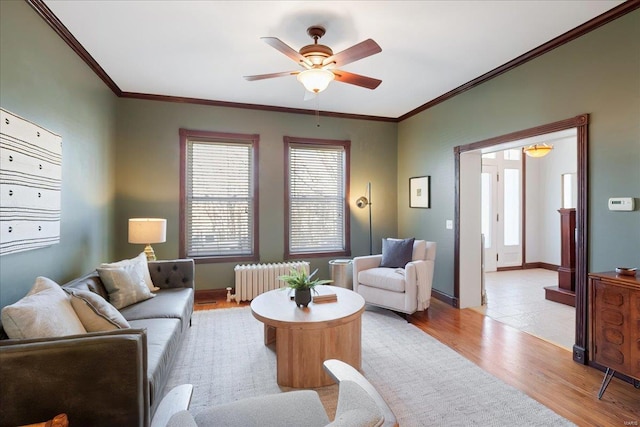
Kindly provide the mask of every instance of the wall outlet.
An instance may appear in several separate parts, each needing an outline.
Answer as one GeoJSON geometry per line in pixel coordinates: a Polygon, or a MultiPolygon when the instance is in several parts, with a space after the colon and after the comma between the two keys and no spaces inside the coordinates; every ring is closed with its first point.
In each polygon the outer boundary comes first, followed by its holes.
{"type": "Polygon", "coordinates": [[[446,220],[446,229],[453,229],[453,221],[451,220],[446,220]]]}

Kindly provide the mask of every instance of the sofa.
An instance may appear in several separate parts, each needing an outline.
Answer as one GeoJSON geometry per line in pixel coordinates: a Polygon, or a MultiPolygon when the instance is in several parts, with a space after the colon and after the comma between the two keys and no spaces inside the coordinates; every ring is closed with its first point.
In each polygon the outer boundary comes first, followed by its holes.
{"type": "MultiPolygon", "coordinates": [[[[129,326],[112,330],[42,338],[22,339],[9,339],[3,331],[0,343],[0,426],[13,426],[40,422],[60,413],[66,413],[72,426],[148,426],[164,394],[164,389],[183,338],[190,325],[194,302],[194,263],[191,259],[148,261],[148,272],[154,287],[152,297],[117,310],[129,326]]],[[[98,270],[62,285],[62,289],[71,294],[96,294],[111,303],[110,296],[98,270]]]]}

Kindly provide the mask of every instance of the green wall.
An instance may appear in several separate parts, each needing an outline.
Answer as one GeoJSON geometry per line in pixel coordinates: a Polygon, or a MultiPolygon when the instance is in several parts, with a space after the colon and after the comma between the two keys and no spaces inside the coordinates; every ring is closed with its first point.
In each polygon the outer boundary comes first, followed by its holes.
{"type": "Polygon", "coordinates": [[[0,106],[61,136],[63,145],[62,186],[62,214],[60,243],[50,247],[0,257],[0,306],[12,303],[23,296],[32,286],[37,276],[45,276],[62,283],[95,268],[98,263],[110,257],[112,213],[111,209],[114,191],[113,180],[112,150],[115,127],[115,103],[117,98],[68,46],[24,1],[0,1],[0,106]]]}
{"type": "Polygon", "coordinates": [[[637,207],[640,199],[640,10],[636,10],[565,45],[400,123],[398,131],[398,230],[400,235],[425,234],[439,243],[433,288],[453,296],[454,232],[445,228],[445,219],[454,219],[454,147],[572,117],[585,113],[590,114],[589,136],[588,201],[589,272],[612,270],[617,266],[640,266],[640,208],[624,213],[607,211],[608,197],[624,196],[635,197],[637,207]],[[408,209],[407,190],[409,176],[432,175],[432,210],[408,209]]]}
{"type": "MultiPolygon", "coordinates": [[[[557,49],[398,124],[373,121],[321,117],[319,129],[313,116],[186,104],[116,98],[108,88],[25,2],[0,1],[0,105],[63,136],[63,177],[61,243],[53,247],[0,257],[0,307],[23,297],[38,274],[63,282],[92,269],[100,262],[134,256],[143,248],[127,243],[127,218],[137,216],[158,216],[168,218],[168,242],[153,246],[159,258],[178,257],[179,128],[260,134],[260,255],[263,262],[282,260],[284,232],[283,135],[351,140],[352,256],[368,253],[368,211],[354,208],[354,200],[364,193],[367,181],[373,184],[374,251],[380,251],[380,238],[390,236],[427,238],[438,243],[434,288],[453,295],[453,230],[445,230],[445,221],[454,216],[454,166],[453,147],[587,113],[591,115],[589,130],[589,271],[609,270],[618,265],[637,266],[640,261],[640,209],[630,213],[608,212],[606,202],[611,196],[628,196],[640,199],[640,11],[635,11],[557,49]],[[408,209],[408,177],[431,175],[431,209],[408,209]]],[[[197,265],[197,289],[223,288],[232,284],[233,263],[197,265]]],[[[310,260],[328,276],[327,258],[310,260]]]]}
{"type": "MultiPolygon", "coordinates": [[[[374,248],[381,249],[381,237],[396,236],[397,228],[396,176],[397,158],[397,123],[321,117],[319,128],[313,115],[305,115],[132,99],[119,99],[117,110],[115,240],[116,259],[131,257],[142,251],[142,246],[127,243],[127,222],[130,217],[145,216],[162,217],[168,220],[166,243],[153,245],[157,258],[168,259],[178,257],[179,215],[179,128],[250,134],[259,134],[259,224],[260,262],[277,262],[283,260],[284,246],[284,136],[345,140],[351,140],[351,234],[352,256],[368,254],[368,211],[355,208],[355,200],[365,192],[367,182],[372,181],[373,204],[374,248]]],[[[196,264],[196,289],[215,289],[233,286],[233,268],[237,263],[196,264]]],[[[320,277],[329,277],[328,258],[309,259],[312,269],[319,268],[320,277]]]]}

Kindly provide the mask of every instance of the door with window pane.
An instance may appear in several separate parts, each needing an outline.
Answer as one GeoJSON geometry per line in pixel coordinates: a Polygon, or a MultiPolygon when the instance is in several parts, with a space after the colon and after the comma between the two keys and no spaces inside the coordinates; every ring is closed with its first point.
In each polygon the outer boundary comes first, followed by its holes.
{"type": "Polygon", "coordinates": [[[522,161],[520,149],[511,149],[500,152],[483,155],[482,194],[483,232],[485,236],[485,271],[496,271],[491,268],[522,266],[522,161]]]}
{"type": "Polygon", "coordinates": [[[481,229],[484,236],[484,272],[491,272],[496,271],[497,267],[496,223],[497,207],[497,166],[494,164],[483,164],[481,176],[482,204],[481,229]]]}

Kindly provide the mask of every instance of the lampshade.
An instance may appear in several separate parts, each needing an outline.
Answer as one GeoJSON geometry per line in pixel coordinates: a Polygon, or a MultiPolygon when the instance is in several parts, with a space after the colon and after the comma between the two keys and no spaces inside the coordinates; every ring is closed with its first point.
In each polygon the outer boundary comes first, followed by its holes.
{"type": "Polygon", "coordinates": [[[166,241],[166,219],[156,218],[134,218],[129,219],[128,238],[129,243],[142,244],[161,243],[166,241]]]}
{"type": "Polygon", "coordinates": [[[330,71],[318,68],[313,68],[300,72],[297,76],[297,80],[302,83],[309,92],[318,93],[326,89],[331,81],[335,78],[334,74],[330,71]]]}
{"type": "Polygon", "coordinates": [[[539,145],[538,144],[525,147],[523,151],[529,156],[537,158],[542,157],[548,154],[553,148],[553,146],[545,143],[539,145]]]}

